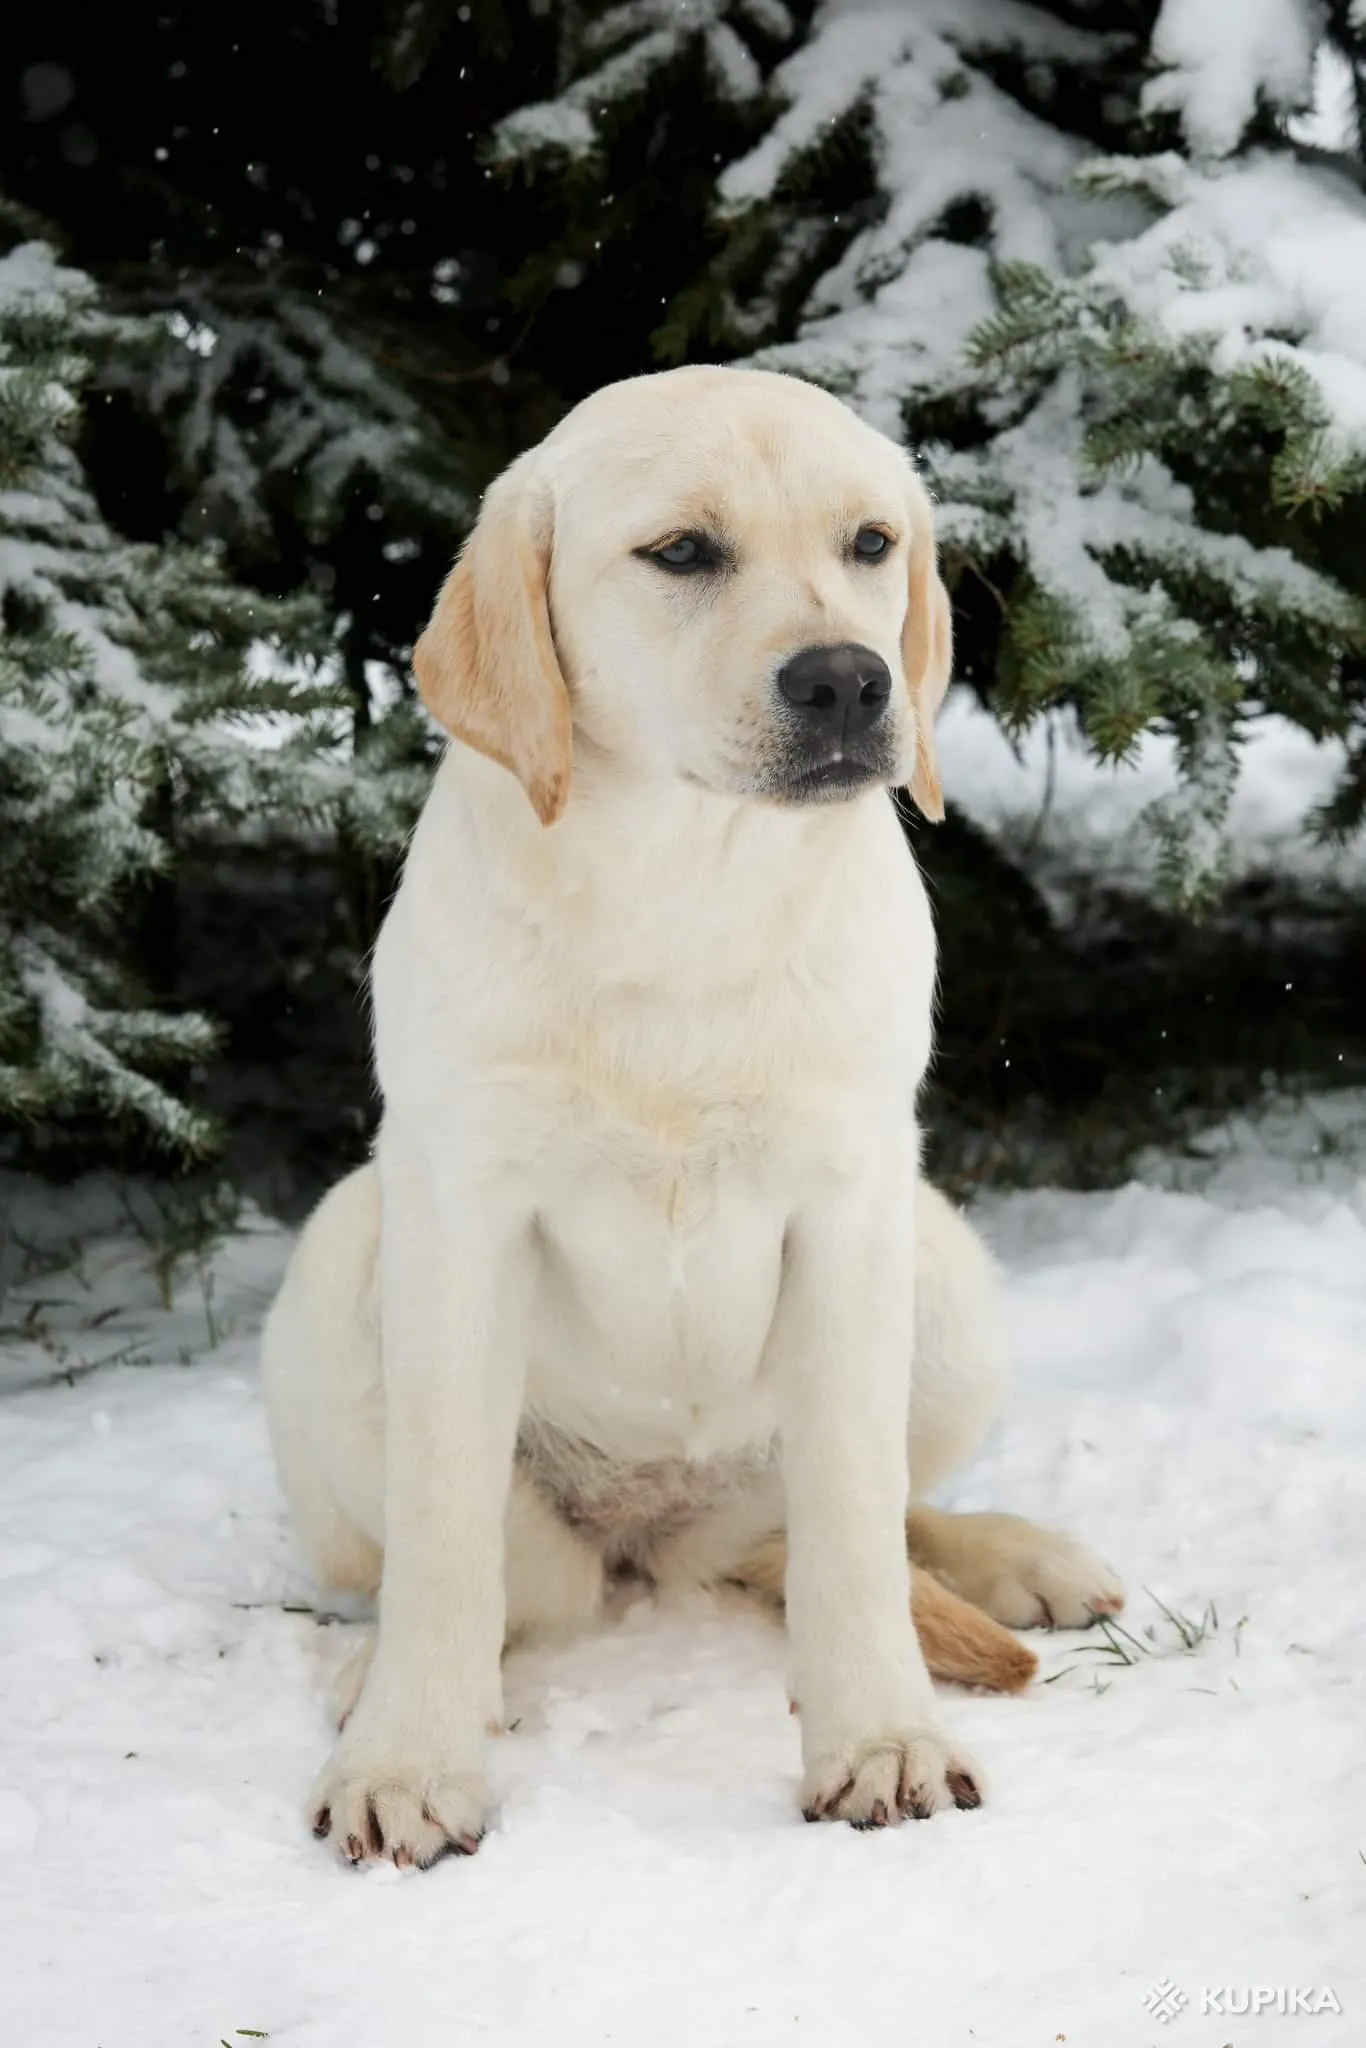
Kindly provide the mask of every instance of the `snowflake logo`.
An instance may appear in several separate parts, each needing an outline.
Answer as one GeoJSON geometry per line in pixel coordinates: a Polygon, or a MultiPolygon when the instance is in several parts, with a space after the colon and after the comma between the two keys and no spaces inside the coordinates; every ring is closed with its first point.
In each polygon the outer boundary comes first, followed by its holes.
{"type": "Polygon", "coordinates": [[[1175,2019],[1187,2003],[1187,1994],[1164,1978],[1150,1988],[1144,1998],[1144,2007],[1165,2025],[1175,2019]]]}

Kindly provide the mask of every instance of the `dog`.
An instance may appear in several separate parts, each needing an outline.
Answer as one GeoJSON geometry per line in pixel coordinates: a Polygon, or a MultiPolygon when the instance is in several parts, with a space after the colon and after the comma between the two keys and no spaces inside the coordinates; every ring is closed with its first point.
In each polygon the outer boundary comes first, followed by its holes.
{"type": "Polygon", "coordinates": [[[979,1769],[941,1724],[921,1636],[942,1674],[1010,1687],[1028,1680],[1035,1659],[1007,1628],[1083,1624],[1122,1603],[1113,1574],[1078,1542],[1008,1516],[945,1514],[924,1499],[975,1448],[1002,1401],[1007,1371],[991,1259],[965,1220],[920,1178],[916,1099],[930,1054],[936,947],[925,891],[889,792],[905,789],[927,820],[943,817],[932,724],[950,675],[951,623],[927,495],[903,451],[818,387],[759,370],[692,368],[615,383],[589,397],[495,482],[413,655],[422,700],[450,736],[373,956],[374,1049],[384,1108],[373,1160],[328,1194],[303,1231],[264,1334],[263,1373],[274,1451],[302,1546],[323,1585],[379,1592],[379,1629],[342,1681],[340,1739],[311,1796],[313,1827],[348,1860],[420,1865],[477,1847],[486,1825],[485,1734],[501,1720],[501,1652],[512,1635],[586,1625],[624,1571],[667,1587],[735,1582],[783,1603],[806,1816],[873,1826],[980,1802],[979,1769]]]}

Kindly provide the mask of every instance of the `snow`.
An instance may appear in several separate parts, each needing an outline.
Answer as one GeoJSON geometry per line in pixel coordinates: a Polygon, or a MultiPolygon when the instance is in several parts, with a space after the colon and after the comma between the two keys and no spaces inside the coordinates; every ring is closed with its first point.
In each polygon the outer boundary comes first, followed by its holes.
{"type": "MultiPolygon", "coordinates": [[[[947,361],[960,359],[973,332],[994,310],[989,264],[984,251],[930,238],[909,254],[902,269],[867,302],[859,301],[811,319],[798,342],[765,350],[755,358],[761,365],[796,372],[841,391],[856,389],[859,412],[881,431],[901,440],[907,386],[934,383],[947,361]]],[[[821,287],[822,305],[830,294],[821,287]]]]}
{"type": "Polygon", "coordinates": [[[1277,109],[1303,107],[1310,99],[1316,49],[1324,28],[1323,10],[1312,0],[1164,0],[1152,37],[1152,56],[1163,69],[1144,94],[1144,111],[1179,113],[1191,147],[1198,153],[1224,156],[1235,149],[1262,101],[1277,109]]]}
{"type": "MultiPolygon", "coordinates": [[[[1088,751],[1072,712],[1049,713],[1013,741],[968,688],[952,689],[936,728],[936,743],[946,796],[1006,850],[1027,858],[1028,872],[1064,915],[1075,883],[1145,892],[1158,886],[1159,840],[1149,828],[1153,807],[1169,804],[1180,790],[1175,740],[1152,732],[1141,737],[1130,762],[1106,765],[1088,751]]],[[[1359,836],[1345,847],[1317,840],[1309,827],[1313,812],[1331,798],[1346,765],[1346,746],[1340,739],[1317,742],[1289,721],[1273,714],[1249,724],[1239,750],[1240,770],[1225,823],[1230,880],[1265,874],[1344,893],[1366,887],[1366,838],[1359,836]]]]}
{"type": "Polygon", "coordinates": [[[1095,233],[1107,213],[1072,191],[1082,146],[1029,113],[967,60],[988,48],[1027,53],[1038,64],[1063,58],[1094,65],[1105,52],[1106,38],[1074,29],[1028,7],[975,0],[826,0],[813,33],[776,71],[772,83],[783,110],[754,149],[725,168],[717,182],[723,209],[733,213],[769,199],[795,165],[857,107],[868,107],[885,213],[860,230],[811,293],[796,340],[762,349],[755,361],[830,383],[879,428],[901,439],[908,395],[961,386],[968,338],[993,310],[992,263],[1025,261],[1056,269],[1065,263],[1072,224],[1084,216],[1095,233]],[[964,247],[941,231],[951,208],[970,198],[984,206],[990,219],[989,247],[964,247]]]}
{"type": "MultiPolygon", "coordinates": [[[[1320,46],[1315,58],[1310,110],[1287,122],[1288,132],[1300,143],[1330,151],[1349,152],[1355,147],[1355,116],[1352,66],[1340,52],[1326,43],[1320,46]]],[[[1361,20],[1366,25],[1366,6],[1359,1],[1361,20]]]]}
{"type": "MultiPolygon", "coordinates": [[[[996,462],[1016,505],[1016,522],[1034,573],[1048,590],[1062,593],[1084,618],[1091,643],[1106,659],[1123,661],[1132,649],[1129,623],[1137,594],[1112,580],[1092,551],[1093,498],[1100,493],[1083,491],[1084,462],[1081,377],[1075,369],[1067,368],[1019,423],[997,435],[996,462]]],[[[945,539],[954,533],[951,508],[943,525],[945,539]]],[[[1113,499],[1119,494],[1113,486],[1108,495],[1113,499]]]]}
{"type": "Polygon", "coordinates": [[[743,104],[757,97],[763,89],[763,78],[757,63],[741,39],[727,23],[719,21],[707,32],[706,43],[708,60],[722,96],[734,104],[743,104]]]}
{"type": "MultiPolygon", "coordinates": [[[[0,1190],[10,1223],[0,1428],[0,1897],[9,2038],[50,2048],[184,2048],[265,2033],[277,2048],[624,2043],[1025,2048],[1036,2042],[1151,2048],[1162,2035],[1143,1998],[1164,1977],[1192,1999],[1172,2039],[1217,2048],[1244,2033],[1197,2011],[1201,1985],[1331,1987],[1349,2018],[1312,2039],[1356,2039],[1366,1919],[1359,1822],[1365,1783],[1361,1559],[1366,1538],[1366,1097],[1345,1095],[1276,1106],[1115,1193],[997,1195],[980,1215],[1004,1262],[1019,1371],[1013,1413],[963,1482],[956,1504],[1006,1506],[1083,1531],[1128,1577],[1132,1637],[1043,1639],[1046,1678],[1019,1701],[946,1695],[943,1709],[990,1768],[992,1799],[982,1810],[874,1836],[803,1825],[796,1814],[797,1728],[785,1712],[778,1630],[741,1606],[699,1597],[675,1612],[640,1604],[589,1640],[521,1656],[509,1668],[510,1733],[493,1745],[500,1818],[477,1858],[418,1874],[344,1872],[305,1833],[301,1804],[328,1740],[323,1703],[354,1630],[313,1614],[270,1467],[255,1377],[254,1336],[289,1242],[261,1219],[182,1274],[166,1309],[142,1238],[101,1228],[100,1190],[0,1190]],[[62,1270],[58,1244],[73,1227],[86,1237],[79,1261],[62,1270]]],[[[1309,2038],[1307,2018],[1280,2018],[1277,2044],[1309,2038]]]]}
{"type": "Polygon", "coordinates": [[[89,1014],[90,1006],[85,994],[70,981],[51,958],[32,945],[20,941],[20,979],[27,992],[41,1005],[50,1035],[58,1040],[69,1034],[79,1033],[89,1014]]]}
{"type": "Polygon", "coordinates": [[[914,40],[918,23],[899,9],[884,7],[828,10],[823,14],[819,34],[780,66],[773,84],[787,104],[777,120],[750,153],[727,167],[717,182],[724,203],[734,208],[771,197],[788,165],[813,146],[876,82],[902,63],[914,40]]]}
{"type": "Polygon", "coordinates": [[[615,100],[646,89],[654,77],[675,61],[694,39],[702,39],[714,85],[722,97],[740,106],[756,99],[764,85],[758,65],[740,37],[725,19],[729,0],[627,0],[625,5],[610,8],[583,31],[583,49],[591,55],[608,48],[606,57],[564,89],[557,99],[529,104],[506,116],[494,129],[495,160],[508,164],[543,152],[560,153],[572,159],[588,157],[598,145],[597,117],[615,100]]]}
{"type": "Polygon", "coordinates": [[[93,302],[96,290],[85,275],[61,264],[52,249],[38,240],[18,244],[0,256],[0,299],[9,302],[32,318],[54,318],[93,302]]]}
{"type": "MultiPolygon", "coordinates": [[[[909,440],[939,503],[939,528],[954,558],[1016,564],[1068,625],[1061,679],[1079,696],[1117,700],[1129,664],[1133,698],[1174,710],[1180,690],[1211,697],[1232,677],[1221,644],[1288,646],[1297,632],[1329,654],[1362,626],[1349,574],[1334,582],[1283,546],[1258,546],[1237,528],[1236,483],[1222,456],[1231,407],[1246,430],[1254,393],[1290,392],[1304,417],[1264,490],[1327,500],[1366,452],[1366,201],[1343,135],[1351,81],[1319,0],[1166,0],[1147,26],[1115,34],[1015,0],[819,0],[807,30],[767,79],[775,114],[753,145],[717,171],[719,208],[735,227],[776,203],[786,247],[752,283],[733,278],[724,296],[731,335],[756,364],[814,378],[894,438],[909,440]],[[859,205],[847,241],[811,286],[794,322],[786,296],[830,225],[801,196],[822,149],[860,136],[870,153],[879,205],[859,205]],[[1098,132],[1070,133],[1045,116],[1058,72],[1071,79],[1058,107],[1093,94],[1109,133],[1143,136],[1138,104],[1178,116],[1189,150],[1093,158],[1098,132]],[[1060,293],[1033,354],[998,321],[1011,264],[1039,271],[1060,293]],[[1160,361],[1175,387],[1198,364],[1215,373],[1214,390],[1182,401],[1202,423],[1205,451],[1176,454],[1180,432],[1139,452],[1140,425],[1181,407],[1156,373],[1160,361]],[[1153,395],[1108,355],[1121,310],[1140,338],[1153,395]],[[1279,112],[1290,139],[1236,152],[1259,105],[1279,112]]],[[[591,65],[552,102],[518,111],[497,132],[505,158],[598,148],[606,111],[696,36],[712,35],[724,0],[630,0],[597,16],[583,44],[591,65]]],[[[1150,810],[1146,871],[1164,846],[1169,889],[1197,896],[1226,866],[1221,827],[1236,758],[1220,713],[1212,712],[1187,759],[1188,785],[1150,810]]],[[[1308,554],[1309,510],[1298,524],[1308,554]]]]}
{"type": "Polygon", "coordinates": [[[780,39],[790,36],[796,31],[792,15],[784,0],[740,0],[740,10],[743,16],[771,38],[780,39]]]}
{"type": "Polygon", "coordinates": [[[960,70],[952,43],[894,9],[889,17],[837,16],[781,69],[778,82],[793,100],[761,144],[722,174],[718,189],[732,209],[765,197],[786,168],[865,93],[870,96],[877,127],[880,181],[890,200],[884,218],[860,232],[813,292],[797,340],[766,349],[756,358],[761,364],[851,385],[860,411],[881,429],[900,439],[907,391],[936,389],[960,377],[971,332],[994,310],[991,262],[1026,261],[1057,269],[1063,251],[1046,197],[1057,207],[1083,157],[1078,146],[1028,114],[981,76],[960,70]],[[991,251],[946,240],[933,229],[966,196],[988,206],[993,227],[991,251]],[[945,75],[962,80],[961,92],[944,93],[945,75]]]}
{"type": "MultiPolygon", "coordinates": [[[[1259,91],[1280,106],[1307,105],[1322,20],[1303,0],[1260,0],[1231,17],[1223,0],[1166,0],[1156,35],[1164,71],[1149,90],[1183,115],[1195,150],[1089,161],[1084,143],[1043,121],[1008,90],[1023,57],[1042,78],[1059,62],[1104,94],[1115,41],[1026,7],[967,0],[823,0],[809,35],[772,78],[782,109],[760,141],[717,180],[723,206],[734,214],[773,198],[803,159],[853,111],[864,109],[883,207],[863,223],[808,296],[793,339],[758,349],[754,362],[814,378],[845,397],[879,429],[916,445],[951,558],[1016,561],[1070,622],[1072,671],[1146,669],[1151,693],[1176,669],[1212,691],[1222,665],[1207,631],[1211,612],[1279,641],[1296,625],[1327,646],[1361,629],[1356,599],[1283,547],[1258,546],[1226,525],[1154,450],[1101,469],[1093,437],[1124,378],[1098,372],[1082,340],[1096,344],[1119,308],[1174,361],[1184,353],[1226,377],[1274,368],[1323,426],[1302,460],[1321,481],[1366,450],[1366,201],[1332,165],[1259,149],[1223,162],[1216,126],[1232,146],[1259,91]],[[1018,364],[973,356],[996,310],[1000,265],[1028,264],[1062,284],[1052,375],[1037,386],[1018,364]],[[966,200],[981,210],[981,230],[966,247],[950,221],[966,200]],[[992,431],[955,438],[940,423],[975,411],[992,431]]],[[[1144,876],[1161,863],[1168,887],[1197,894],[1226,868],[1222,828],[1237,759],[1221,716],[1213,714],[1187,756],[1188,782],[1149,804],[1144,876]]],[[[737,323],[758,338],[773,302],[761,291],[737,323]]],[[[1209,402],[1211,448],[1223,431],[1219,403],[1209,402]]],[[[1320,65],[1318,91],[1326,110],[1333,82],[1320,65]]]]}
{"type": "Polygon", "coordinates": [[[1166,208],[1160,219],[1134,238],[1097,245],[1093,275],[1097,283],[1119,294],[1138,317],[1176,341],[1203,335],[1215,343],[1214,365],[1227,374],[1268,357],[1298,364],[1318,383],[1332,430],[1345,449],[1366,447],[1366,199],[1335,171],[1253,151],[1229,164],[1193,166],[1174,154],[1109,161],[1105,168],[1150,192],[1166,208]]]}

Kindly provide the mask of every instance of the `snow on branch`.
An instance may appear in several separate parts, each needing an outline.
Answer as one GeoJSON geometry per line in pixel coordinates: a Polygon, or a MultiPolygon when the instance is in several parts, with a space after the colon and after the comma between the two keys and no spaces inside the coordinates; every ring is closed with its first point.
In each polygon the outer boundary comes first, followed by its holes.
{"type": "Polygon", "coordinates": [[[1152,40],[1152,55],[1162,69],[1142,95],[1145,112],[1177,114],[1192,149],[1200,156],[1228,156],[1237,148],[1262,106],[1282,114],[1309,104],[1315,54],[1323,35],[1327,9],[1316,0],[1163,0],[1152,40]]]}

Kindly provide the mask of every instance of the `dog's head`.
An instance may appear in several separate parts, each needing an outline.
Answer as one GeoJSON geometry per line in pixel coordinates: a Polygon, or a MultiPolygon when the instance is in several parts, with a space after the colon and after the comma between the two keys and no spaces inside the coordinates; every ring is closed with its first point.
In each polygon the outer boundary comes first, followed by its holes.
{"type": "Polygon", "coordinates": [[[929,500],[904,453],[827,393],[788,377],[753,371],[688,369],[611,385],[589,398],[497,480],[414,654],[425,704],[449,731],[518,775],[543,823],[553,823],[568,800],[575,733],[600,756],[639,774],[670,775],[717,792],[797,806],[847,799],[873,787],[906,784],[927,817],[943,817],[931,730],[951,665],[950,609],[937,568],[929,500]]]}

